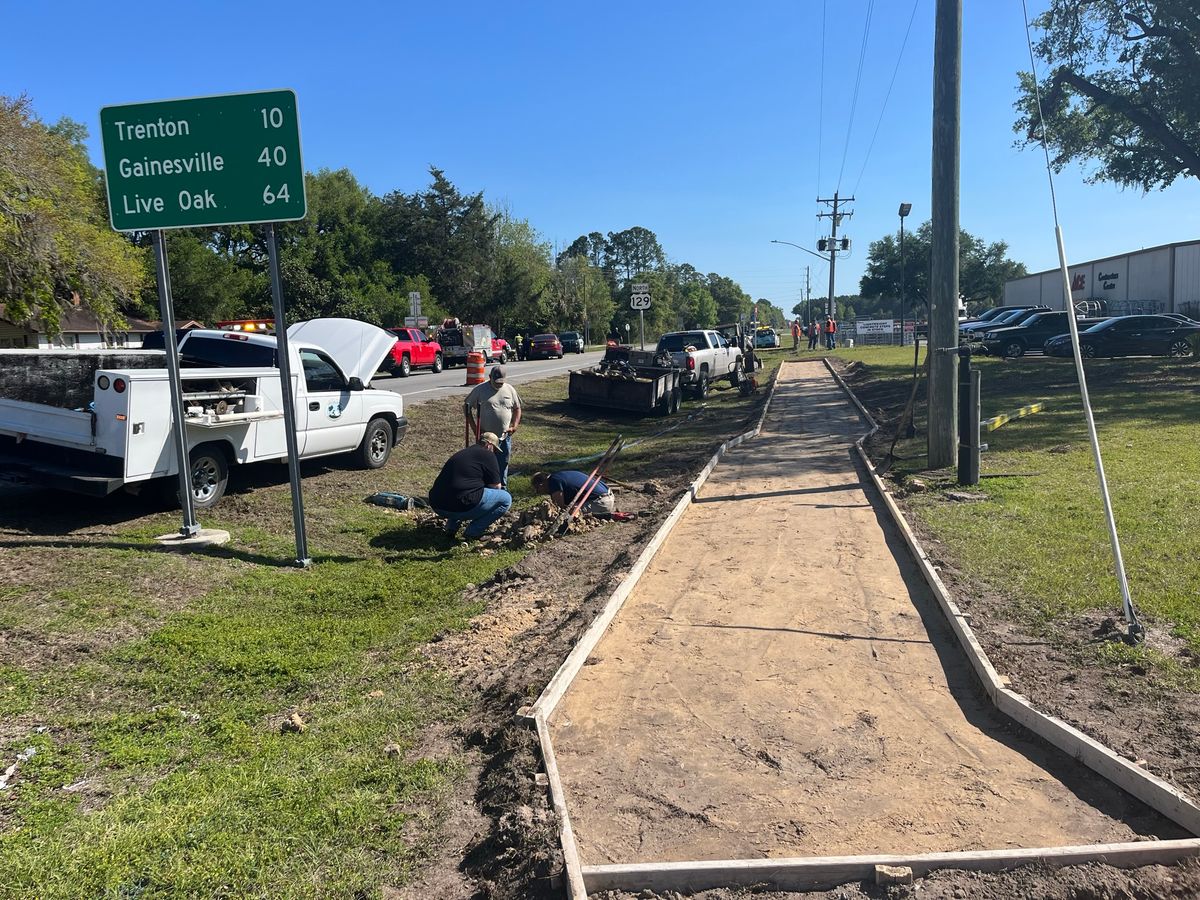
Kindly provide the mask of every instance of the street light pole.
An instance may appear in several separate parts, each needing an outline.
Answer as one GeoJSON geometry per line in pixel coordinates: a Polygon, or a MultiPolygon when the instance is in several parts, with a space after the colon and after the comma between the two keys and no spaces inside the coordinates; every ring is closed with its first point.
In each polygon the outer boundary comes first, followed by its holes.
{"type": "Polygon", "coordinates": [[[905,219],[911,211],[912,204],[903,202],[899,206],[898,214],[900,219],[900,259],[901,263],[900,276],[900,298],[901,326],[900,330],[901,346],[904,346],[904,327],[906,306],[905,301],[905,247],[904,234],[905,219]]]}

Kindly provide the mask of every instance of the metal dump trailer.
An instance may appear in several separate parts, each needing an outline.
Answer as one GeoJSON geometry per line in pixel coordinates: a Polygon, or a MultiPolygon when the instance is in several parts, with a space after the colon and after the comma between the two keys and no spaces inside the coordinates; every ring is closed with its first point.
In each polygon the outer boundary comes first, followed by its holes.
{"type": "Polygon", "coordinates": [[[646,414],[670,415],[678,411],[682,395],[680,383],[682,372],[672,361],[670,355],[637,350],[627,347],[610,347],[598,366],[570,372],[569,399],[575,404],[646,414]]]}

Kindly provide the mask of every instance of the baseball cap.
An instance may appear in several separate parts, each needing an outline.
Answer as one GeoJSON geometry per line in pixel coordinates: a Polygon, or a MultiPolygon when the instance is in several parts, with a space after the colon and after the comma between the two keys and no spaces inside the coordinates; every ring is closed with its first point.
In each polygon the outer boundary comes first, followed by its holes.
{"type": "Polygon", "coordinates": [[[490,375],[491,381],[501,383],[505,382],[506,374],[505,370],[502,366],[498,365],[492,368],[490,375]]]}
{"type": "Polygon", "coordinates": [[[486,443],[498,449],[500,442],[499,438],[494,432],[485,432],[480,435],[479,440],[480,443],[486,443]]]}

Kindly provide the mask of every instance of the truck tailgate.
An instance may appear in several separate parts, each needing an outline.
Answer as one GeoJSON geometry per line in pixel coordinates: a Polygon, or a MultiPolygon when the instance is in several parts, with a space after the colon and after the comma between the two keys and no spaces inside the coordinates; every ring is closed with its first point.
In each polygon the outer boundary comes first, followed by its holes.
{"type": "Polygon", "coordinates": [[[94,413],[55,407],[43,404],[0,398],[0,433],[10,434],[21,439],[39,440],[50,443],[91,449],[95,443],[94,413]]]}

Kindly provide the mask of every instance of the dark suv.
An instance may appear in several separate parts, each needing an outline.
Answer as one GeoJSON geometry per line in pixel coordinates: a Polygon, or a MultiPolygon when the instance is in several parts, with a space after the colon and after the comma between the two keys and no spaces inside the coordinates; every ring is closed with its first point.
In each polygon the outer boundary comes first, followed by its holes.
{"type": "MultiPolygon", "coordinates": [[[[1068,313],[1064,311],[1044,311],[1030,316],[1018,325],[1000,324],[975,335],[976,339],[981,338],[982,347],[988,354],[1017,359],[1031,349],[1040,349],[1047,340],[1069,329],[1068,313]]],[[[1076,317],[1077,327],[1081,331],[1101,321],[1101,319],[1085,319],[1076,317]]]]}
{"type": "Polygon", "coordinates": [[[584,352],[584,341],[582,336],[579,332],[571,331],[559,333],[558,337],[561,343],[563,352],[571,352],[580,354],[584,352]]]}

